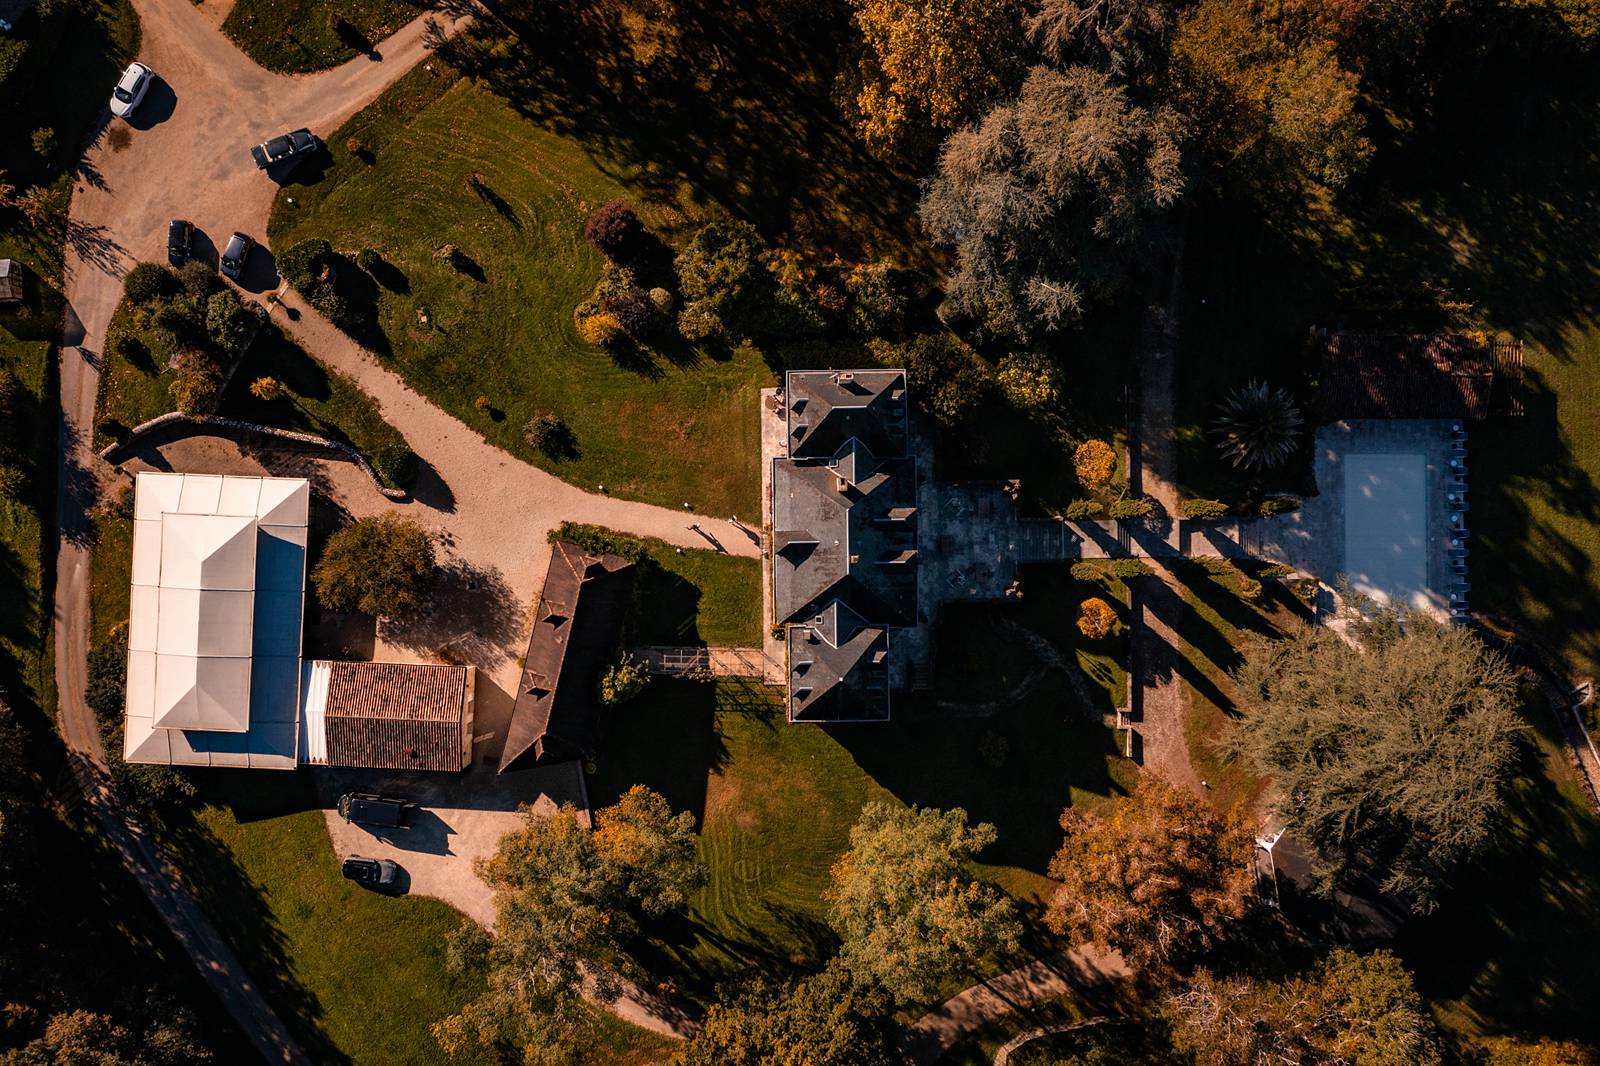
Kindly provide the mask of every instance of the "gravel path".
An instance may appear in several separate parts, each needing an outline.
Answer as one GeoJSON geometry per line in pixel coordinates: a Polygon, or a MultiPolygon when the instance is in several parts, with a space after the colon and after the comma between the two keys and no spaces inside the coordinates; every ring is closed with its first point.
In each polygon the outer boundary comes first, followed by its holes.
{"type": "Polygon", "coordinates": [[[964,990],[908,1027],[900,1039],[899,1048],[909,1066],[930,1066],[961,1041],[996,1019],[1103,983],[1127,978],[1131,974],[1120,954],[1083,947],[1055,953],[964,990]]]}

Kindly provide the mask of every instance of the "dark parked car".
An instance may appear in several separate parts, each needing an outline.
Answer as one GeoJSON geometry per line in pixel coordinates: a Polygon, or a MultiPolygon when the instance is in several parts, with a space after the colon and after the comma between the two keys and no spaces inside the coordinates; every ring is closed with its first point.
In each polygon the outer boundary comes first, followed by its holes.
{"type": "Polygon", "coordinates": [[[255,243],[252,237],[235,231],[230,238],[220,257],[220,271],[226,277],[238,281],[242,275],[245,262],[255,243]]]}
{"type": "Polygon", "coordinates": [[[315,151],[319,146],[318,139],[307,129],[302,128],[266,141],[252,148],[251,154],[257,168],[264,169],[315,151]]]}
{"type": "Polygon", "coordinates": [[[188,220],[174,219],[169,223],[168,246],[169,261],[174,266],[180,266],[193,256],[194,227],[188,220]]]}
{"type": "Polygon", "coordinates": [[[343,860],[341,872],[343,877],[365,887],[377,889],[392,889],[398,880],[399,868],[397,864],[391,860],[385,859],[380,860],[358,856],[348,856],[343,860]]]}
{"type": "Polygon", "coordinates": [[[338,803],[338,812],[347,822],[391,828],[409,828],[410,819],[418,807],[415,803],[398,798],[364,793],[348,793],[341,796],[338,803]]]}

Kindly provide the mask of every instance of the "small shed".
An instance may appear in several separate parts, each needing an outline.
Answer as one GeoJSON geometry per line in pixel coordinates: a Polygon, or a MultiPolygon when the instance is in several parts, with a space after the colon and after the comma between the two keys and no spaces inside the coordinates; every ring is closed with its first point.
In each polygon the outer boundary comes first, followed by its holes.
{"type": "Polygon", "coordinates": [[[374,662],[341,662],[317,660],[304,666],[305,762],[315,765],[377,769],[459,772],[470,766],[475,697],[475,667],[469,666],[374,662]]]}
{"type": "Polygon", "coordinates": [[[24,298],[24,288],[21,264],[11,259],[0,259],[0,304],[20,303],[24,298]]]}

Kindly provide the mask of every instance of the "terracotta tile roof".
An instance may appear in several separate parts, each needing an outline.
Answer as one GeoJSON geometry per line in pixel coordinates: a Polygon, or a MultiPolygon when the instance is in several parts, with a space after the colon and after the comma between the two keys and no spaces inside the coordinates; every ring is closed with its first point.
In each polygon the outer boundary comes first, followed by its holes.
{"type": "Polygon", "coordinates": [[[324,717],[328,765],[376,768],[458,771],[464,768],[463,738],[471,723],[464,721],[468,705],[468,668],[455,666],[366,662],[332,662],[324,717]]]}
{"type": "Polygon", "coordinates": [[[1380,334],[1334,333],[1325,337],[1319,404],[1326,418],[1481,418],[1489,415],[1498,372],[1510,384],[1520,381],[1521,348],[1489,343],[1476,335],[1380,334]]]}

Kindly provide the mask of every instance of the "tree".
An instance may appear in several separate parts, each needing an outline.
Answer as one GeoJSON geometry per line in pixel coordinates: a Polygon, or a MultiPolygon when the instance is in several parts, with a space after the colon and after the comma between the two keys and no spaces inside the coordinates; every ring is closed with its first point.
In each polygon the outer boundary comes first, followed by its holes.
{"type": "Polygon", "coordinates": [[[788,985],[777,985],[759,976],[735,996],[711,1006],[701,1027],[673,1059],[674,1066],[895,1066],[903,1060],[894,1050],[892,1027],[888,1019],[892,1005],[882,992],[855,980],[844,965],[835,958],[822,973],[788,985]]]}
{"type": "Polygon", "coordinates": [[[1353,864],[1373,871],[1388,891],[1409,895],[1418,909],[1429,909],[1454,866],[1487,844],[1516,756],[1514,737],[1519,731],[1516,677],[1510,666],[1469,631],[1389,608],[1352,619],[1353,645],[1327,626],[1308,627],[1279,642],[1251,642],[1237,676],[1238,727],[1225,739],[1225,748],[1259,773],[1275,778],[1278,811],[1291,829],[1315,848],[1322,887],[1330,889],[1353,864]]]}
{"type": "Polygon", "coordinates": [[[59,146],[58,139],[52,127],[42,127],[33,131],[31,135],[31,144],[35,152],[44,159],[49,160],[55,153],[59,146]]]}
{"type": "Polygon", "coordinates": [[[1055,405],[1060,397],[1060,378],[1054,363],[1044,356],[1030,353],[1015,353],[1004,356],[998,364],[995,375],[995,382],[1011,403],[1024,411],[1046,411],[1055,405]]]}
{"type": "Polygon", "coordinates": [[[429,605],[431,593],[438,579],[433,536],[413,520],[387,512],[359,520],[333,534],[312,574],[322,606],[337,612],[359,611],[377,617],[400,617],[422,613],[429,605]]]}
{"type": "Polygon", "coordinates": [[[633,210],[623,202],[614,200],[607,203],[590,214],[585,224],[585,235],[594,247],[613,262],[627,262],[639,253],[645,230],[643,224],[633,210]]]}
{"type": "Polygon", "coordinates": [[[17,466],[9,463],[0,463],[0,499],[16,502],[21,500],[25,492],[27,480],[24,471],[17,466]]]}
{"type": "Polygon", "coordinates": [[[1021,928],[1010,900],[992,887],[973,880],[966,863],[998,838],[992,824],[969,826],[963,809],[906,808],[883,802],[867,803],[849,836],[850,848],[833,866],[828,919],[842,939],[841,957],[854,973],[878,982],[900,1003],[931,998],[943,980],[971,969],[984,956],[1017,949],[1021,928]]]}
{"type": "MultiPolygon", "coordinates": [[[[740,220],[714,220],[701,227],[674,260],[680,290],[688,302],[680,314],[680,328],[686,318],[709,315],[725,327],[746,307],[760,285],[766,281],[766,273],[759,261],[763,243],[752,226],[740,220]]],[[[685,330],[685,338],[703,340],[685,330]]]]}
{"type": "Polygon", "coordinates": [[[641,692],[649,681],[649,675],[641,664],[625,653],[620,660],[610,666],[600,680],[598,693],[600,702],[603,706],[614,706],[631,700],[641,692]]]}
{"type": "Polygon", "coordinates": [[[178,288],[177,279],[171,270],[161,264],[152,262],[140,262],[130,269],[124,280],[124,297],[134,304],[148,304],[159,298],[174,294],[178,288]]]}
{"type": "Polygon", "coordinates": [[[12,198],[12,204],[23,216],[29,225],[37,229],[43,225],[61,207],[61,197],[53,187],[35,186],[12,198]]]}
{"type": "Polygon", "coordinates": [[[1435,1066],[1442,1062],[1435,1025],[1400,960],[1390,952],[1378,951],[1365,956],[1337,948],[1310,973],[1271,982],[1240,976],[1220,979],[1203,970],[1164,1000],[1163,1012],[1172,1023],[1175,1046],[1192,1055],[1197,1066],[1294,1063],[1357,1063],[1363,1066],[1435,1066]]]}
{"type": "Polygon", "coordinates": [[[582,1000],[586,992],[605,1003],[615,999],[621,988],[615,973],[599,963],[621,950],[637,928],[635,906],[658,914],[680,908],[687,887],[705,876],[690,869],[692,846],[685,815],[673,815],[658,795],[640,787],[597,815],[598,831],[590,833],[570,803],[547,817],[524,805],[524,825],[501,839],[493,856],[479,860],[476,869],[493,890],[497,917],[495,938],[488,942],[469,928],[451,937],[447,955],[457,967],[487,966],[487,992],[432,1029],[441,1046],[452,1055],[474,1042],[532,1064],[568,1064],[589,1025],[590,1015],[582,1000]]]}
{"type": "Polygon", "coordinates": [[[1098,597],[1090,597],[1081,603],[1077,623],[1077,627],[1083,636],[1091,640],[1103,639],[1111,634],[1117,621],[1116,612],[1107,601],[1098,597]]]}
{"type": "Polygon", "coordinates": [[[1280,465],[1294,453],[1303,423],[1299,410],[1288,393],[1258,380],[1231,391],[1220,405],[1212,430],[1218,439],[1218,447],[1224,457],[1230,459],[1234,466],[1252,470],[1271,468],[1280,465]]]}
{"type": "Polygon", "coordinates": [[[958,262],[947,287],[945,312],[978,323],[993,334],[1026,338],[1076,322],[1089,301],[1114,289],[1126,273],[1130,258],[1156,239],[1155,219],[1179,199],[1184,187],[1179,150],[1181,123],[1175,111],[1138,107],[1107,74],[1083,66],[1058,71],[1042,66],[1031,70],[1016,100],[993,108],[979,123],[953,134],[946,142],[921,204],[921,219],[936,242],[955,247],[958,262]]]}
{"type": "Polygon", "coordinates": [[[657,916],[685,909],[690,894],[707,884],[707,869],[698,861],[693,815],[687,811],[674,814],[663,797],[642,785],[635,784],[616,803],[597,812],[595,826],[595,846],[604,861],[614,867],[614,875],[626,895],[637,902],[646,915],[657,916]]]}
{"type": "Polygon", "coordinates": [[[1047,925],[1058,933],[1087,939],[1119,951],[1135,968],[1156,973],[1185,968],[1223,940],[1230,925],[1245,914],[1253,888],[1253,835],[1240,812],[1218,818],[1203,801],[1156,776],[1143,774],[1131,795],[1102,814],[1069,807],[1060,818],[1067,837],[1049,865],[1050,876],[1059,883],[1044,915],[1047,925]]]}
{"type": "Polygon", "coordinates": [[[174,376],[169,389],[179,412],[194,416],[205,416],[214,413],[217,403],[217,394],[223,382],[222,370],[208,353],[197,349],[184,349],[174,358],[174,376]]]}
{"type": "Polygon", "coordinates": [[[888,148],[904,146],[911,132],[924,133],[948,131],[972,116],[988,100],[1002,89],[1007,68],[1019,47],[1015,0],[851,0],[855,23],[864,38],[857,98],[860,131],[869,143],[888,148]]]}
{"type": "Polygon", "coordinates": [[[1092,491],[1100,491],[1108,486],[1115,472],[1117,461],[1117,452],[1107,443],[1097,439],[1088,439],[1075,448],[1073,458],[1074,471],[1081,485],[1092,491]]]}
{"type": "Polygon", "coordinates": [[[1600,1053],[1591,1047],[1567,1041],[1544,1039],[1533,1042],[1525,1042],[1507,1037],[1492,1037],[1482,1040],[1485,1057],[1482,1066],[1600,1066],[1600,1053]]]}
{"type": "Polygon", "coordinates": [[[947,332],[920,335],[900,344],[879,344],[874,349],[888,365],[898,364],[904,367],[912,394],[945,425],[957,425],[974,411],[988,390],[989,382],[977,353],[957,336],[947,332]]]}
{"type": "Polygon", "coordinates": [[[270,376],[262,376],[251,383],[249,390],[254,397],[265,402],[272,402],[286,395],[286,390],[279,380],[270,376]]]}
{"type": "Polygon", "coordinates": [[[221,350],[231,355],[240,352],[252,335],[253,324],[251,315],[244,309],[236,295],[230,290],[225,289],[212,294],[206,301],[206,331],[221,350]]]}
{"type": "Polygon", "coordinates": [[[1060,67],[1082,61],[1128,79],[1148,68],[1164,66],[1177,19],[1172,0],[1045,0],[1026,22],[1027,37],[1043,55],[1060,67]]]}
{"type": "Polygon", "coordinates": [[[1172,44],[1174,97],[1192,122],[1201,147],[1214,165],[1251,185],[1278,191],[1295,190],[1307,180],[1336,188],[1362,168],[1372,151],[1358,107],[1360,78],[1341,64],[1335,47],[1323,33],[1304,32],[1286,20],[1272,20],[1248,0],[1201,0],[1183,12],[1172,44]]]}

